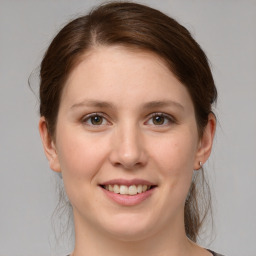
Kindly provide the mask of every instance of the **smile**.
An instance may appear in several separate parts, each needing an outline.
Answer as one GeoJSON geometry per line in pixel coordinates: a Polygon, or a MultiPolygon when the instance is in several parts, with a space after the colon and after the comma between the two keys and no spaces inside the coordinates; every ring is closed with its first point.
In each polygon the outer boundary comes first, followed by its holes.
{"type": "Polygon", "coordinates": [[[127,195],[133,195],[140,194],[149,190],[150,190],[152,186],[150,185],[130,185],[130,186],[114,184],[115,185],[104,185],[103,188],[107,190],[116,194],[127,195]]]}
{"type": "Polygon", "coordinates": [[[141,179],[134,179],[130,180],[122,179],[113,179],[115,180],[110,180],[100,184],[99,185],[106,197],[111,200],[111,201],[123,206],[134,206],[139,204],[151,197],[156,191],[157,185],[149,181],[141,179]]]}

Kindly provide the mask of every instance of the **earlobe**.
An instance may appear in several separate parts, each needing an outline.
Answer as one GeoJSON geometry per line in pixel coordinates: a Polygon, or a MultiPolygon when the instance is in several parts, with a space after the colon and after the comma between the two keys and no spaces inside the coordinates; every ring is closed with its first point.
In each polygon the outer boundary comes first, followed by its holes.
{"type": "Polygon", "coordinates": [[[201,168],[201,166],[206,162],[209,157],[211,153],[216,127],[216,118],[214,114],[212,113],[210,113],[208,117],[208,122],[205,128],[202,136],[200,141],[198,145],[198,150],[195,159],[194,166],[194,170],[202,169],[201,168]],[[201,163],[201,165],[200,166],[200,161],[201,163]]]}
{"type": "Polygon", "coordinates": [[[61,172],[58,156],[55,144],[53,140],[48,131],[47,124],[45,117],[41,117],[39,121],[39,131],[43,146],[45,154],[49,162],[50,167],[53,171],[57,172],[61,172]]]}

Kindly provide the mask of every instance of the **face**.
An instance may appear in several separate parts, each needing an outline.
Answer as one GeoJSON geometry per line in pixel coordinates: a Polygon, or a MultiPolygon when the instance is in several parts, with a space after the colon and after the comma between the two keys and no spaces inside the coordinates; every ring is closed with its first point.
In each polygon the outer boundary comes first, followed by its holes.
{"type": "Polygon", "coordinates": [[[76,225],[90,230],[97,230],[107,235],[118,237],[125,240],[137,239],[156,234],[163,231],[179,229],[183,225],[184,215],[184,204],[191,182],[193,169],[198,169],[202,150],[202,144],[198,137],[198,132],[192,100],[184,85],[179,82],[163,61],[151,53],[143,52],[137,52],[121,47],[99,47],[87,54],[69,76],[62,95],[56,127],[56,139],[51,144],[55,155],[50,161],[53,171],[61,171],[66,191],[73,208],[76,225]]]}

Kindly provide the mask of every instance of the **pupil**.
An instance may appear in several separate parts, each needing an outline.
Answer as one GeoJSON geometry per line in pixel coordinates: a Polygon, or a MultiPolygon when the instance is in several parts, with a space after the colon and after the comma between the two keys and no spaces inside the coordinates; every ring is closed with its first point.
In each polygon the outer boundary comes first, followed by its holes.
{"type": "Polygon", "coordinates": [[[160,116],[156,116],[155,118],[154,116],[154,122],[153,120],[154,124],[155,124],[159,125],[160,123],[160,125],[164,123],[164,118],[160,116]]]}
{"type": "Polygon", "coordinates": [[[99,116],[96,116],[92,117],[92,124],[97,125],[101,124],[102,122],[102,118],[99,116]]]}

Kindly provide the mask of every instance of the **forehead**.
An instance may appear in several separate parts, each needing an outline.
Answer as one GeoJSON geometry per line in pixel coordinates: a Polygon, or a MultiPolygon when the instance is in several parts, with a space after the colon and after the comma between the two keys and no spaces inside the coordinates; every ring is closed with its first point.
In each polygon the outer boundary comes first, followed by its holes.
{"type": "Polygon", "coordinates": [[[159,69],[165,70],[166,73],[172,73],[168,66],[167,62],[155,53],[137,48],[118,45],[114,45],[112,46],[99,46],[93,47],[88,51],[84,54],[79,57],[75,63],[74,67],[71,71],[68,77],[66,84],[69,84],[72,79],[83,69],[89,73],[94,74],[95,69],[101,70],[101,76],[106,74],[102,72],[106,69],[110,75],[109,71],[114,69],[119,70],[119,75],[121,75],[121,69],[126,69],[126,74],[130,71],[135,72],[141,72],[143,67],[143,71],[146,71],[147,67],[153,69],[155,74],[159,69]],[[133,64],[137,64],[134,67],[133,64]],[[111,66],[111,68],[107,68],[111,66]]]}
{"type": "Polygon", "coordinates": [[[152,101],[166,99],[164,100],[174,99],[177,101],[183,101],[189,103],[190,97],[184,85],[176,78],[167,65],[160,57],[155,54],[149,52],[118,46],[104,47],[102,46],[91,50],[81,57],[79,62],[69,75],[63,91],[62,100],[64,104],[68,101],[82,100],[83,97],[93,98],[97,97],[109,101],[121,101],[129,103],[128,99],[135,99],[138,101],[152,101]]]}

